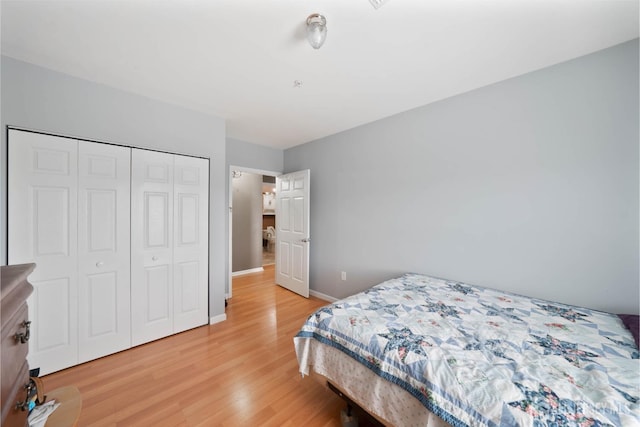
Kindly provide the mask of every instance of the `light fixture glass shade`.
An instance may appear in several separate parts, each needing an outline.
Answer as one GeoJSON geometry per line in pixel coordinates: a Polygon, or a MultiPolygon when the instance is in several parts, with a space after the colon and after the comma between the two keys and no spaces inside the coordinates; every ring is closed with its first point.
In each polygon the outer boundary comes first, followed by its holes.
{"type": "Polygon", "coordinates": [[[311,15],[307,19],[307,38],[311,46],[315,49],[319,49],[323,44],[326,38],[327,32],[326,21],[325,17],[316,13],[311,15]]]}

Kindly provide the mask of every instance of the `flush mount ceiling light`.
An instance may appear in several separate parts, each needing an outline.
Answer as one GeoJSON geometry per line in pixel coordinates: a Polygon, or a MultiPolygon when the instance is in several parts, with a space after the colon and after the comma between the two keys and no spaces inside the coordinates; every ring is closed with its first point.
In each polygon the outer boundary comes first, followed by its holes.
{"type": "Polygon", "coordinates": [[[309,16],[306,21],[307,29],[307,39],[312,47],[315,49],[319,49],[323,44],[326,38],[327,32],[326,21],[325,17],[317,13],[314,13],[309,16]]]}

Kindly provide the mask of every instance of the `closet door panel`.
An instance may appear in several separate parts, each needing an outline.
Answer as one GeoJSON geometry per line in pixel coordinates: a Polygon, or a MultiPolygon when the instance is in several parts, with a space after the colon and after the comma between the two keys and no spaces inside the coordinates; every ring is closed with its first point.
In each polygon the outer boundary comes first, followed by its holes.
{"type": "MultiPolygon", "coordinates": [[[[72,346],[72,339],[73,333],[70,328],[75,310],[70,307],[71,284],[68,278],[39,281],[32,302],[34,306],[34,317],[29,317],[34,325],[32,329],[36,334],[38,338],[34,340],[30,350],[33,349],[35,353],[40,354],[72,346]]],[[[76,360],[70,360],[71,364],[76,360]]],[[[32,336],[30,341],[36,337],[32,336]]]]}
{"type": "Polygon", "coordinates": [[[179,332],[208,323],[208,198],[209,164],[208,160],[204,159],[176,155],[174,159],[174,217],[175,221],[174,238],[174,332],[179,332]]]}
{"type": "Polygon", "coordinates": [[[130,307],[130,148],[79,141],[79,196],[78,235],[79,257],[79,361],[83,362],[129,348],[131,344],[130,307]]]}
{"type": "MultiPolygon", "coordinates": [[[[155,323],[159,322],[163,323],[172,321],[171,310],[171,285],[169,272],[171,265],[165,264],[153,266],[146,266],[145,271],[146,275],[145,282],[147,288],[145,293],[146,299],[144,302],[146,309],[146,316],[144,320],[145,324],[153,325],[155,323]]],[[[171,333],[170,330],[167,335],[171,333]]]]}
{"type": "Polygon", "coordinates": [[[78,140],[11,129],[8,133],[8,260],[9,264],[36,263],[36,268],[29,278],[35,290],[28,300],[29,317],[32,321],[29,355],[29,363],[32,368],[40,367],[42,375],[76,364],[78,347],[77,326],[78,285],[77,264],[77,150],[78,140]]]}
{"type": "Polygon", "coordinates": [[[157,152],[132,149],[132,174],[131,181],[132,189],[131,222],[131,266],[132,344],[137,345],[173,334],[173,244],[173,155],[157,152]]]}

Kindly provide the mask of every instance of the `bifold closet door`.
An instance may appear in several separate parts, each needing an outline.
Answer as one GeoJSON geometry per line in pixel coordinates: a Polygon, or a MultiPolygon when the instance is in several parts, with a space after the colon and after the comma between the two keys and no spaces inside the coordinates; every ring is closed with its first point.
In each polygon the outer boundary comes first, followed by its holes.
{"type": "Polygon", "coordinates": [[[129,237],[130,197],[130,148],[121,147],[11,129],[9,133],[9,264],[36,262],[36,267],[30,278],[34,286],[34,292],[28,302],[32,323],[28,362],[32,368],[40,367],[43,375],[128,348],[131,344],[130,317],[130,241],[129,237]]]}
{"type": "Polygon", "coordinates": [[[78,319],[77,315],[78,297],[77,197],[78,186],[77,169],[78,140],[10,129],[8,135],[8,264],[36,263],[36,268],[29,278],[35,289],[28,301],[29,318],[32,322],[28,360],[31,368],[40,367],[43,374],[59,370],[76,364],[78,359],[78,319]]]}
{"type": "Polygon", "coordinates": [[[131,255],[132,338],[134,346],[208,323],[208,160],[143,150],[132,149],[132,244],[131,255]]]}
{"type": "Polygon", "coordinates": [[[173,334],[173,155],[159,152],[132,149],[132,160],[131,245],[131,290],[132,312],[132,344],[137,345],[173,334]]]}
{"type": "Polygon", "coordinates": [[[174,162],[174,333],[179,332],[208,323],[208,196],[209,162],[205,159],[175,155],[174,162]]]}
{"type": "Polygon", "coordinates": [[[130,148],[79,141],[78,233],[79,271],[79,363],[129,348],[131,344],[130,307],[130,148]]]}

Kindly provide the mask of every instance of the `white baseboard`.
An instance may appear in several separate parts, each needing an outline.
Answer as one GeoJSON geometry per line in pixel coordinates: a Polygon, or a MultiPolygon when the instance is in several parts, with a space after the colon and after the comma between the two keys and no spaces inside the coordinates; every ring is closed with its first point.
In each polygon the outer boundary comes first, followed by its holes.
{"type": "Polygon", "coordinates": [[[210,318],[209,323],[211,325],[225,321],[227,317],[226,318],[226,314],[223,313],[223,314],[218,315],[210,318]]]}
{"type": "Polygon", "coordinates": [[[327,295],[310,289],[309,292],[310,295],[320,299],[324,300],[328,302],[333,302],[338,301],[338,299],[327,295]]]}
{"type": "Polygon", "coordinates": [[[232,272],[232,277],[248,274],[254,273],[261,272],[265,271],[263,267],[257,267],[259,268],[254,268],[240,271],[234,272],[232,272]]]}

